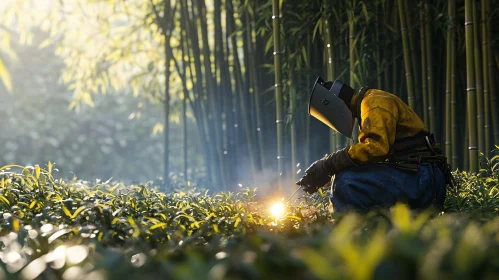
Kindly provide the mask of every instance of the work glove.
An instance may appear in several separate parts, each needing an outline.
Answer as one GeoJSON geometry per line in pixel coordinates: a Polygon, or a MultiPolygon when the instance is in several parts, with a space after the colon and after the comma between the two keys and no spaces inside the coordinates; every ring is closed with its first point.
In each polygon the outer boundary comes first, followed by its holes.
{"type": "Polygon", "coordinates": [[[295,184],[302,186],[304,191],[310,194],[316,193],[318,189],[324,186],[330,182],[331,178],[324,167],[324,158],[314,162],[305,172],[305,175],[295,184]]]}
{"type": "Polygon", "coordinates": [[[324,162],[324,168],[329,175],[331,176],[339,173],[346,169],[354,167],[359,165],[353,162],[348,153],[350,146],[346,146],[346,147],[326,156],[323,158],[324,162]]]}
{"type": "Polygon", "coordinates": [[[336,152],[325,156],[321,159],[313,163],[305,172],[306,174],[295,184],[302,186],[305,191],[310,194],[314,193],[320,188],[324,186],[330,182],[332,176],[337,174],[346,169],[351,168],[357,166],[350,158],[348,154],[349,146],[348,146],[343,149],[339,150],[336,152]]]}

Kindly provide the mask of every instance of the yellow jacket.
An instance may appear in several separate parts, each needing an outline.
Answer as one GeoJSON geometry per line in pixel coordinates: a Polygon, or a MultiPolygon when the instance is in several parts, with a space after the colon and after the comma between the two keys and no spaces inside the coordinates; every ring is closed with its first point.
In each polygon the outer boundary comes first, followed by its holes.
{"type": "MultiPolygon", "coordinates": [[[[376,89],[368,89],[365,93],[360,105],[360,113],[361,125],[358,143],[351,146],[348,150],[348,155],[355,164],[361,165],[379,161],[384,159],[388,156],[395,141],[409,137],[414,136],[422,131],[427,131],[427,129],[419,116],[413,111],[398,97],[390,93],[376,89]]],[[[359,95],[357,92],[352,99],[351,104],[352,111],[357,110],[357,102],[359,95]]]]}

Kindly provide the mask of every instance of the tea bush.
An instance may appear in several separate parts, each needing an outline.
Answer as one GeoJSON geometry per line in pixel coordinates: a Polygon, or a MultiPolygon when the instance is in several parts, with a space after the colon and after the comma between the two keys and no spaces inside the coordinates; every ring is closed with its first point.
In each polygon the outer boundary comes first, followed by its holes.
{"type": "Polygon", "coordinates": [[[491,278],[499,276],[499,229],[498,204],[499,170],[495,156],[478,175],[458,171],[454,173],[460,187],[448,190],[444,212],[427,211],[416,213],[401,204],[387,210],[374,212],[364,215],[355,214],[339,215],[331,211],[328,192],[321,192],[309,197],[304,197],[287,206],[283,216],[274,216],[269,212],[270,204],[281,199],[262,196],[256,189],[242,188],[238,192],[210,193],[193,188],[186,191],[162,192],[153,184],[127,186],[119,183],[107,182],[66,181],[52,177],[53,167],[49,162],[46,168],[14,166],[3,167],[0,172],[0,279],[248,279],[382,279],[491,278]]]}

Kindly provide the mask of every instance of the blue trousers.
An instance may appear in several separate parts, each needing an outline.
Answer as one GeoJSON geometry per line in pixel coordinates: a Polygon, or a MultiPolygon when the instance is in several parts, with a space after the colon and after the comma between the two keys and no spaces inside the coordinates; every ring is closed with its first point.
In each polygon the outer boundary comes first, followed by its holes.
{"type": "Polygon", "coordinates": [[[375,208],[388,208],[394,205],[398,202],[403,202],[409,205],[413,209],[420,209],[432,206],[442,208],[445,197],[445,180],[442,171],[437,167],[424,162],[418,166],[417,171],[408,171],[399,169],[389,165],[381,164],[370,164],[356,167],[345,170],[335,176],[332,185],[331,199],[333,206],[334,212],[345,212],[351,210],[366,212],[375,208]]]}

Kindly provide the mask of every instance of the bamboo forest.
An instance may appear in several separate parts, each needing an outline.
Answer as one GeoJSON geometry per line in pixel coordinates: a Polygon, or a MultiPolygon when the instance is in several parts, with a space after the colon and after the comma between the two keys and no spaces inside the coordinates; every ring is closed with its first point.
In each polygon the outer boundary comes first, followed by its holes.
{"type": "Polygon", "coordinates": [[[0,0],[0,280],[12,279],[499,279],[499,0],[17,0],[0,0]]]}

